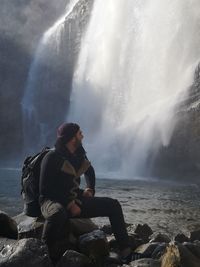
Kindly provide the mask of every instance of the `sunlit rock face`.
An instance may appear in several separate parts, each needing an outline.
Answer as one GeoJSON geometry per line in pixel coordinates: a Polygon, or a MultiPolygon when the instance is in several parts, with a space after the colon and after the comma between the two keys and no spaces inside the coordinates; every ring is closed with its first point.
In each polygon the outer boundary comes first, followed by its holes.
{"type": "Polygon", "coordinates": [[[4,166],[12,164],[16,161],[21,162],[21,158],[30,151],[30,146],[35,148],[34,152],[41,148],[39,127],[42,123],[46,123],[52,131],[46,135],[46,139],[42,146],[46,144],[51,145],[55,137],[55,129],[60,121],[63,121],[67,109],[74,64],[80,47],[81,37],[87,24],[93,1],[80,0],[62,25],[66,34],[62,38],[61,46],[65,48],[58,59],[62,59],[63,67],[58,60],[48,61],[45,67],[48,71],[47,75],[39,73],[45,78],[42,80],[38,77],[36,92],[34,105],[37,115],[40,119],[36,126],[32,120],[27,127],[23,123],[24,118],[22,110],[24,96],[26,89],[31,66],[33,62],[41,36],[57,21],[61,14],[64,14],[66,5],[69,1],[65,0],[61,0],[55,5],[54,1],[48,1],[47,6],[39,0],[33,2],[21,1],[19,7],[11,6],[5,0],[2,4],[2,12],[6,12],[6,16],[0,16],[5,20],[0,27],[0,43],[1,53],[0,62],[1,66],[0,81],[1,100],[0,110],[1,131],[0,148],[1,165],[4,166]],[[24,137],[29,141],[27,152],[24,148],[25,144],[24,137]],[[8,24],[10,16],[14,22],[13,25],[8,24]],[[44,87],[49,90],[48,94],[40,88],[44,87]],[[47,65],[51,61],[50,67],[47,65]],[[27,133],[23,128],[27,128],[27,133]]]}
{"type": "Polygon", "coordinates": [[[82,1],[74,0],[66,9],[62,17],[57,20],[54,25],[47,30],[43,35],[38,45],[32,64],[31,63],[24,95],[22,99],[23,129],[24,153],[35,151],[45,145],[53,145],[55,140],[55,133],[56,129],[65,119],[65,115],[68,109],[70,93],[71,93],[71,83],[73,75],[74,67],[80,47],[81,37],[84,33],[91,11],[92,1],[82,1]]]}
{"type": "Polygon", "coordinates": [[[200,142],[200,125],[199,121],[200,115],[200,66],[198,65],[195,72],[194,78],[194,82],[189,89],[187,99],[180,104],[175,115],[177,117],[178,121],[174,130],[170,143],[167,147],[162,146],[159,151],[156,158],[155,163],[152,169],[152,175],[166,177],[164,178],[172,179],[175,177],[181,180],[197,181],[199,176],[200,166],[199,154],[200,142]]]}

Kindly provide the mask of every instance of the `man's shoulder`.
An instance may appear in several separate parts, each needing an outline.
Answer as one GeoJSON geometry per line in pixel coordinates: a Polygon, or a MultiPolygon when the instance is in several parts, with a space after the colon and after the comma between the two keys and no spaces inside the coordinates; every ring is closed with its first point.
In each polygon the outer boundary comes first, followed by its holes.
{"type": "Polygon", "coordinates": [[[53,148],[52,149],[51,148],[45,156],[43,160],[45,162],[49,161],[52,162],[57,162],[63,160],[62,156],[53,148]]]}

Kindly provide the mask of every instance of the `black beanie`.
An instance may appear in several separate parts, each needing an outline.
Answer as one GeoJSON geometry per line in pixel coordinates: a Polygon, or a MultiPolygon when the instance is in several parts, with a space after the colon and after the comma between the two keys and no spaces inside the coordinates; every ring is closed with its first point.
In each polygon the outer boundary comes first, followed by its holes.
{"type": "Polygon", "coordinates": [[[80,126],[78,124],[74,123],[62,123],[64,124],[60,125],[57,131],[57,140],[62,140],[62,142],[66,143],[70,141],[76,134],[80,128],[80,126]]]}

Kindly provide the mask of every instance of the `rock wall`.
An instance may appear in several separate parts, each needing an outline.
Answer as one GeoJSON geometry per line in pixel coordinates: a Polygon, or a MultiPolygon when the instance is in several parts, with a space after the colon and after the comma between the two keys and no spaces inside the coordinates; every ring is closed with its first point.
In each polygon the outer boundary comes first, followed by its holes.
{"type": "MultiPolygon", "coordinates": [[[[39,40],[43,34],[59,17],[62,14],[68,0],[59,0],[53,14],[52,10],[55,6],[55,2],[50,0],[46,6],[45,1],[21,1],[16,7],[10,4],[6,1],[2,1],[1,18],[6,25],[1,24],[0,29],[0,47],[1,51],[0,62],[0,120],[1,124],[0,131],[0,165],[5,167],[7,163],[8,166],[13,165],[15,161],[21,162],[23,148],[22,115],[22,110],[21,103],[26,85],[29,69],[35,53],[39,40]],[[16,21],[11,26],[9,18],[10,18],[16,21]]],[[[80,47],[81,38],[85,30],[91,11],[93,0],[80,0],[70,15],[66,18],[65,27],[65,40],[62,41],[66,44],[64,52],[67,56],[65,67],[62,71],[58,68],[52,68],[51,75],[58,78],[55,82],[54,87],[56,94],[51,89],[48,96],[38,95],[38,99],[36,109],[41,118],[41,121],[47,121],[54,132],[49,134],[49,139],[47,142],[50,146],[55,134],[55,129],[60,121],[64,120],[66,113],[66,104],[69,100],[72,77],[74,67],[80,47]],[[41,102],[42,97],[45,97],[46,103],[41,102]],[[52,108],[52,98],[54,102],[54,106],[52,108]]],[[[37,142],[37,135],[35,139],[37,142]]]]}
{"type": "Polygon", "coordinates": [[[177,111],[175,115],[178,121],[174,130],[170,144],[166,147],[161,147],[156,158],[154,165],[152,169],[152,175],[160,177],[164,177],[170,179],[176,178],[179,180],[196,181],[199,176],[200,166],[200,159],[199,155],[200,145],[200,64],[196,69],[194,77],[194,81],[193,85],[189,89],[187,99],[183,102],[177,107],[177,111]]]}

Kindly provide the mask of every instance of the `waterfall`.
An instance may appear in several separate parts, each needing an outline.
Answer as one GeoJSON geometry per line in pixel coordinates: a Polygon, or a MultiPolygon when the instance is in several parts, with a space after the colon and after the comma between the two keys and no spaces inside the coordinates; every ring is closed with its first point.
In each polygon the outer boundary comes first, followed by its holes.
{"type": "Polygon", "coordinates": [[[96,0],[93,9],[89,25],[83,40],[73,80],[73,85],[70,103],[70,111],[67,115],[67,120],[75,121],[79,123],[85,134],[85,145],[89,155],[100,177],[131,178],[149,175],[149,169],[160,146],[168,146],[176,121],[174,116],[178,102],[186,97],[188,86],[192,83],[194,70],[199,60],[200,48],[199,44],[200,16],[200,5],[199,0],[176,0],[172,1],[148,0],[144,1],[138,0],[109,0],[105,2],[101,0],[96,0]]]}
{"type": "Polygon", "coordinates": [[[63,88],[67,87],[67,82],[63,85],[66,74],[65,72],[65,68],[67,57],[66,50],[62,48],[65,43],[65,32],[64,23],[66,18],[72,11],[78,0],[71,0],[67,6],[64,14],[45,32],[40,40],[30,67],[25,90],[22,100],[23,129],[24,151],[25,154],[34,152],[31,151],[36,151],[47,144],[48,137],[56,130],[52,125],[55,125],[56,112],[59,113],[59,108],[56,107],[54,101],[54,95],[56,96],[58,92],[58,88],[63,88]],[[49,117],[51,117],[52,123],[47,121],[49,117]]]}

